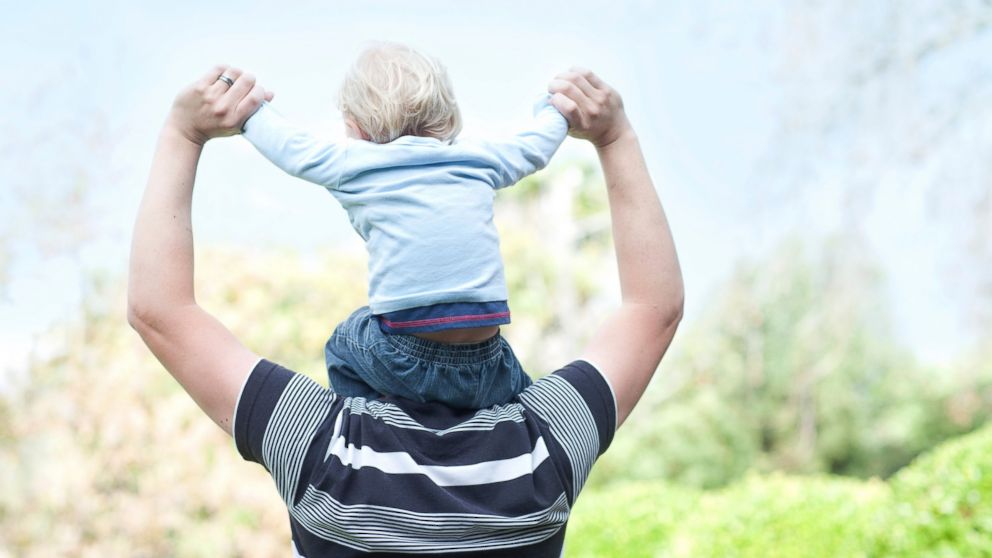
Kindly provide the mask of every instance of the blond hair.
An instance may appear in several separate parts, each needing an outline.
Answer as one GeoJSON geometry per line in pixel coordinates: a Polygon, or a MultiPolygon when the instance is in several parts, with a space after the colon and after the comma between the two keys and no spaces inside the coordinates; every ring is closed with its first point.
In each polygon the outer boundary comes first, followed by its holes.
{"type": "Polygon", "coordinates": [[[374,44],[361,53],[346,75],[339,94],[339,108],[344,115],[352,120],[374,143],[386,143],[405,135],[433,137],[446,142],[452,140],[461,130],[461,117],[446,70],[440,62],[407,46],[395,43],[381,42],[374,44]]]}

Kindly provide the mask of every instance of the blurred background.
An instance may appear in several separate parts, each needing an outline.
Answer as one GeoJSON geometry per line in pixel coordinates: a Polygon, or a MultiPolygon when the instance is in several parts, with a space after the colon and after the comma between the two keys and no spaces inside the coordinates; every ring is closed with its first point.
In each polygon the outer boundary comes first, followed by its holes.
{"type": "MultiPolygon", "coordinates": [[[[275,556],[290,549],[284,507],[263,468],[240,461],[229,439],[204,417],[125,324],[125,283],[130,231],[162,121],[176,92],[218,61],[247,69],[277,95],[274,104],[289,118],[330,139],[344,135],[334,96],[346,68],[369,39],[404,41],[440,58],[448,67],[466,124],[463,138],[510,134],[528,122],[532,103],[555,74],[575,65],[591,68],[621,93],[673,227],[687,287],[686,315],[675,342],[641,404],[597,465],[569,525],[567,556],[992,556],[992,430],[982,428],[992,410],[992,2],[985,0],[692,2],[292,2],[35,2],[5,7],[0,37],[0,366],[0,556],[275,556]]],[[[338,204],[319,187],[286,177],[238,137],[210,142],[200,165],[194,205],[199,300],[258,353],[324,381],[321,347],[334,325],[365,300],[365,252],[338,204]]],[[[601,174],[590,146],[570,138],[547,169],[499,195],[496,209],[515,322],[503,330],[533,376],[542,376],[574,358],[618,296],[601,174]]]]}

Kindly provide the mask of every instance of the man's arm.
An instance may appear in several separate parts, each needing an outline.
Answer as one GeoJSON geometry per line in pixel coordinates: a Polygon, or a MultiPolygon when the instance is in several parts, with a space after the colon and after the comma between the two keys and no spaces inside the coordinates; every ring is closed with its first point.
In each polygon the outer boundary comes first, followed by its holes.
{"type": "Polygon", "coordinates": [[[344,148],[336,144],[317,139],[309,133],[291,124],[268,104],[263,104],[255,114],[245,123],[243,135],[262,154],[280,169],[291,175],[328,188],[337,188],[341,173],[340,165],[344,148]]]}
{"type": "Polygon", "coordinates": [[[568,132],[568,123],[559,111],[550,103],[548,98],[542,98],[536,106],[533,123],[526,129],[508,140],[486,142],[488,147],[498,159],[500,178],[495,187],[500,188],[512,185],[527,176],[545,167],[564,140],[568,132]]]}
{"type": "Polygon", "coordinates": [[[673,240],[665,214],[648,172],[637,137],[627,119],[619,95],[590,71],[577,69],[558,76],[550,85],[553,103],[569,121],[572,135],[589,140],[595,145],[605,176],[621,290],[621,306],[603,324],[584,350],[583,358],[596,365],[613,387],[617,401],[617,425],[625,420],[642,395],[671,342],[682,316],[684,295],[682,276],[673,240]]]}
{"type": "Polygon", "coordinates": [[[196,304],[193,285],[193,241],[191,221],[191,202],[196,169],[203,145],[210,138],[237,133],[242,123],[268,96],[251,75],[243,75],[237,70],[218,66],[177,97],[169,117],[161,132],[150,175],[135,224],[130,261],[128,293],[128,321],[159,360],[210,417],[225,431],[230,432],[232,416],[241,385],[259,358],[245,347],[217,320],[196,304]],[[233,87],[216,79],[222,73],[233,79],[233,87]]]}

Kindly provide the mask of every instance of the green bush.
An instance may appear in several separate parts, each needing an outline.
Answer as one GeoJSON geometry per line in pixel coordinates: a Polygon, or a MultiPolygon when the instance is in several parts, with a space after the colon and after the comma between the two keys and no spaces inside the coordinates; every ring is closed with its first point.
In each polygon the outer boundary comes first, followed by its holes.
{"type": "Polygon", "coordinates": [[[667,547],[673,530],[696,505],[700,496],[699,491],[673,486],[660,482],[643,483],[632,482],[612,486],[606,489],[583,492],[578,501],[566,537],[566,556],[571,558],[620,556],[631,558],[656,556],[667,547]]]}
{"type": "Polygon", "coordinates": [[[839,478],[819,477],[758,476],[752,475],[726,489],[708,492],[694,491],[660,483],[631,483],[583,494],[570,524],[566,545],[566,556],[683,557],[846,557],[869,556],[881,527],[877,524],[881,510],[889,501],[888,489],[882,481],[866,482],[839,478]]]}
{"type": "Polygon", "coordinates": [[[863,481],[832,476],[750,475],[723,490],[695,491],[659,482],[624,483],[586,491],[576,509],[567,538],[567,556],[747,557],[913,557],[953,558],[992,557],[992,426],[946,443],[913,462],[886,483],[879,480],[863,481]]]}
{"type": "Polygon", "coordinates": [[[704,495],[697,509],[687,517],[671,537],[671,555],[681,557],[713,556],[728,557],[850,557],[867,556],[877,533],[879,512],[888,502],[888,489],[882,481],[867,482],[833,477],[792,477],[776,474],[769,476],[750,476],[729,488],[704,495]]]}
{"type": "Polygon", "coordinates": [[[879,554],[885,556],[954,557],[992,557],[992,426],[948,442],[921,457],[890,480],[894,501],[887,518],[890,527],[887,537],[879,540],[879,554]]]}

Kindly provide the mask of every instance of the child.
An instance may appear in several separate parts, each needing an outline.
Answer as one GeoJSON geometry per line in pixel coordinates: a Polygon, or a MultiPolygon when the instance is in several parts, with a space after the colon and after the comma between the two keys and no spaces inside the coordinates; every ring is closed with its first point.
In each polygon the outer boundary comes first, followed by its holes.
{"type": "Polygon", "coordinates": [[[418,401],[439,401],[457,408],[481,408],[506,402],[531,383],[497,327],[510,322],[506,287],[493,216],[493,193],[544,167],[567,135],[567,121],[545,98],[536,107],[533,127],[505,141],[455,142],[462,121],[445,68],[436,60],[400,44],[378,43],[363,51],[347,74],[338,97],[349,140],[338,144],[322,142],[291,126],[266,104],[245,123],[244,136],[266,157],[288,173],[323,186],[345,207],[352,225],[365,242],[369,255],[369,306],[361,308],[336,328],[324,348],[332,390],[343,396],[377,397],[384,393],[418,401]]]}

